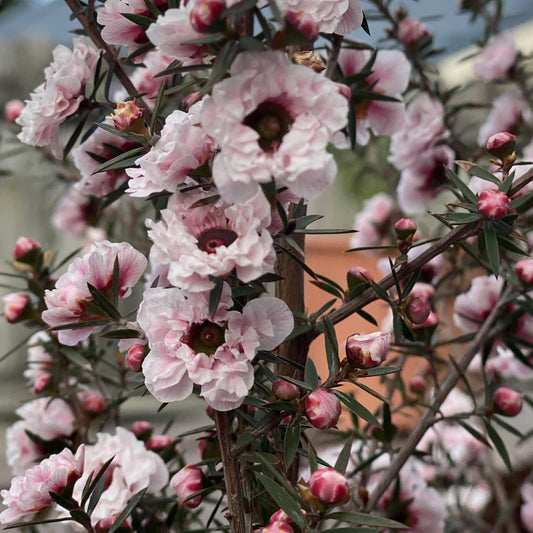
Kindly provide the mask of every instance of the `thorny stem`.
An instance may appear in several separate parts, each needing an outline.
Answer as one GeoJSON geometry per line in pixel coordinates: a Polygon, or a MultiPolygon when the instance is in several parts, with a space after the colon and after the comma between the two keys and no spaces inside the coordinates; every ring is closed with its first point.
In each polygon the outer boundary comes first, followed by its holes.
{"type": "Polygon", "coordinates": [[[137,102],[144,108],[144,116],[147,123],[151,122],[152,113],[149,107],[143,99],[144,98],[138,96],[138,91],[133,84],[117,58],[117,55],[102,38],[99,30],[94,22],[92,9],[83,10],[83,7],[79,0],[64,0],[73,13],[76,13],[75,17],[79,20],[87,35],[92,41],[96,47],[102,50],[104,58],[129,95],[137,98],[137,102]]]}
{"type": "Polygon", "coordinates": [[[366,511],[374,509],[380,498],[395,478],[414,451],[427,430],[435,422],[435,415],[451,391],[457,384],[470,364],[475,355],[479,352],[485,342],[492,337],[494,325],[507,301],[508,294],[503,294],[499,301],[494,307],[478,332],[469,348],[457,365],[453,367],[441,387],[436,393],[431,404],[431,408],[427,409],[415,428],[410,434],[407,440],[379,481],[371,495],[365,507],[366,511]]]}

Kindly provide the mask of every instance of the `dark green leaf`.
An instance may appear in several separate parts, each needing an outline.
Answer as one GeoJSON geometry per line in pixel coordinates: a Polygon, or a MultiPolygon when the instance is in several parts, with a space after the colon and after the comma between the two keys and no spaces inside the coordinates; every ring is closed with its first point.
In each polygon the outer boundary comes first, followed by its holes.
{"type": "Polygon", "coordinates": [[[298,421],[294,423],[290,423],[285,432],[284,447],[284,463],[286,468],[289,468],[293,461],[297,451],[299,447],[300,435],[300,425],[298,421]]]}
{"type": "Polygon", "coordinates": [[[87,508],[87,514],[91,515],[99,501],[106,487],[106,476],[101,476],[95,485],[92,491],[87,508]]]}
{"type": "Polygon", "coordinates": [[[327,518],[337,520],[343,522],[347,522],[359,525],[370,526],[393,529],[409,529],[406,525],[393,520],[373,515],[356,512],[337,512],[326,515],[327,518]]]}
{"type": "Polygon", "coordinates": [[[109,323],[107,319],[98,320],[86,321],[68,324],[64,324],[56,326],[49,328],[49,330],[54,331],[58,331],[72,329],[79,329],[89,327],[97,327],[109,323]]]}
{"type": "Polygon", "coordinates": [[[335,470],[343,474],[345,474],[351,455],[351,452],[353,443],[353,439],[351,436],[345,443],[341,451],[338,456],[334,466],[335,470]]]}
{"type": "Polygon", "coordinates": [[[73,519],[77,522],[84,526],[87,531],[91,531],[93,529],[89,515],[83,511],[81,510],[75,509],[70,511],[70,514],[72,518],[73,519]]]}
{"type": "Polygon", "coordinates": [[[378,427],[382,427],[379,421],[370,411],[351,396],[341,391],[337,390],[333,390],[333,394],[335,394],[348,408],[353,414],[363,419],[369,423],[378,427]]]}
{"type": "Polygon", "coordinates": [[[491,448],[490,444],[487,440],[484,435],[480,433],[477,429],[465,422],[459,418],[454,418],[455,423],[456,422],[472,435],[475,438],[486,446],[490,448],[491,448]]]}
{"type": "Polygon", "coordinates": [[[111,331],[101,334],[101,337],[111,339],[128,339],[141,338],[143,337],[142,333],[136,330],[130,329],[116,329],[118,330],[111,331]]]}
{"type": "Polygon", "coordinates": [[[214,316],[218,308],[224,284],[223,280],[219,278],[210,278],[214,282],[214,286],[211,290],[209,296],[209,312],[210,318],[214,316]]]}
{"type": "Polygon", "coordinates": [[[144,29],[146,29],[155,21],[152,18],[137,14],[124,12],[120,14],[131,21],[140,26],[144,29]]]}
{"type": "Polygon", "coordinates": [[[312,391],[317,388],[319,383],[319,379],[318,375],[317,370],[311,358],[308,358],[306,362],[305,367],[304,376],[305,382],[312,391]]]}
{"type": "Polygon", "coordinates": [[[139,502],[147,490],[148,486],[135,494],[129,501],[127,506],[120,514],[109,529],[109,533],[114,533],[122,524],[128,517],[131,513],[134,508],[139,502]]]}
{"type": "Polygon", "coordinates": [[[367,321],[376,326],[378,326],[378,324],[374,317],[367,312],[363,310],[359,310],[358,309],[357,314],[367,321]]]}
{"type": "Polygon", "coordinates": [[[87,283],[88,288],[90,293],[93,298],[95,304],[99,306],[104,312],[106,316],[114,320],[119,320],[122,318],[120,312],[116,308],[107,298],[107,297],[94,286],[89,283],[87,283]]]}
{"type": "Polygon", "coordinates": [[[463,196],[465,201],[472,204],[477,205],[477,197],[459,177],[448,167],[444,167],[447,175],[452,181],[463,196]]]}
{"type": "MultiPolygon", "coordinates": [[[[121,169],[130,166],[140,157],[141,153],[145,151],[145,148],[141,146],[127,151],[116,157],[97,167],[93,172],[93,174],[110,170],[121,169]]],[[[106,125],[99,125],[104,129],[105,128],[102,127],[106,125]]]]}
{"type": "Polygon", "coordinates": [[[378,376],[385,375],[398,372],[401,369],[394,367],[373,367],[375,368],[370,368],[366,370],[366,372],[365,377],[378,376]]]}
{"type": "Polygon", "coordinates": [[[497,233],[493,226],[490,224],[486,224],[484,232],[484,237],[486,249],[487,254],[492,271],[497,278],[499,274],[500,259],[499,248],[497,233]]]}
{"type": "Polygon", "coordinates": [[[489,181],[499,186],[501,182],[496,176],[487,170],[481,167],[477,166],[473,166],[468,171],[471,175],[476,176],[487,181],[489,181]]]}
{"type": "Polygon", "coordinates": [[[509,470],[512,471],[512,467],[510,459],[507,450],[503,441],[495,430],[490,424],[490,423],[483,419],[488,435],[495,447],[503,461],[509,470]]]}
{"type": "Polygon", "coordinates": [[[114,455],[102,465],[99,470],[95,477],[89,482],[90,476],[83,490],[82,494],[82,498],[80,504],[81,507],[83,507],[92,493],[99,481],[104,475],[109,466],[112,462],[114,458],[114,455]]]}
{"type": "Polygon", "coordinates": [[[325,347],[330,378],[336,374],[340,366],[339,351],[336,333],[333,324],[327,315],[325,316],[322,321],[324,328],[325,347]]]}

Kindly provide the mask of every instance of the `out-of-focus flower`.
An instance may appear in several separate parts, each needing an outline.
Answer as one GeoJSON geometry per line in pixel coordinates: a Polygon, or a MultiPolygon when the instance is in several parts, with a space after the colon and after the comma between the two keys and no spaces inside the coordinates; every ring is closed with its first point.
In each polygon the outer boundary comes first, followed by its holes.
{"type": "Polygon", "coordinates": [[[300,390],[298,386],[283,379],[278,379],[273,382],[272,387],[272,391],[275,396],[280,399],[288,401],[292,400],[300,396],[300,390]]]}
{"type": "Polygon", "coordinates": [[[509,387],[499,387],[494,394],[494,406],[497,413],[505,416],[514,417],[521,412],[523,405],[523,399],[524,395],[509,387]]]}
{"type": "Polygon", "coordinates": [[[413,18],[405,17],[398,23],[397,32],[397,37],[400,42],[406,45],[411,45],[418,42],[425,37],[431,35],[429,30],[422,22],[420,18],[413,18]]]}
{"type": "Polygon", "coordinates": [[[13,252],[13,257],[15,261],[19,260],[25,255],[33,250],[37,250],[41,249],[41,244],[33,239],[26,237],[22,236],[17,239],[13,252]]]}
{"type": "Polygon", "coordinates": [[[260,530],[260,533],[293,533],[293,529],[289,523],[282,521],[274,521],[269,524],[260,530]]]}
{"type": "Polygon", "coordinates": [[[520,516],[522,524],[528,533],[533,533],[533,483],[527,482],[522,485],[520,492],[523,502],[520,509],[520,516]]]}
{"type": "Polygon", "coordinates": [[[528,259],[523,259],[517,262],[515,266],[515,271],[517,276],[519,280],[527,284],[533,284],[533,259],[526,258],[528,259]]]}
{"type": "Polygon", "coordinates": [[[8,323],[15,323],[28,318],[31,314],[31,308],[32,310],[29,294],[21,292],[11,293],[3,297],[4,307],[4,315],[8,323]]]}
{"type": "Polygon", "coordinates": [[[357,232],[352,235],[350,242],[351,247],[355,248],[369,246],[376,246],[382,244],[384,237],[388,234],[392,222],[394,207],[394,202],[391,196],[384,193],[379,193],[363,203],[363,208],[356,216],[354,222],[354,227],[357,232]]]}
{"type": "Polygon", "coordinates": [[[146,354],[144,345],[140,344],[135,344],[129,348],[126,358],[126,362],[129,368],[135,372],[139,372],[141,370],[142,364],[146,354]]]}
{"type": "Polygon", "coordinates": [[[77,393],[77,397],[80,402],[82,409],[91,415],[97,415],[105,410],[107,406],[107,402],[102,393],[96,390],[92,389],[82,389],[77,393]]]}
{"type": "Polygon", "coordinates": [[[173,438],[168,435],[151,435],[146,443],[146,448],[157,453],[161,452],[170,446],[173,442],[173,438]]]}
{"type": "Polygon", "coordinates": [[[140,437],[149,434],[153,431],[154,427],[152,423],[148,421],[136,421],[131,424],[130,431],[138,437],[140,437]]]}
{"type": "Polygon", "coordinates": [[[421,374],[416,374],[410,378],[409,383],[409,387],[410,391],[414,393],[421,394],[426,391],[427,385],[425,378],[421,374]]]}
{"type": "Polygon", "coordinates": [[[477,206],[480,213],[485,217],[491,220],[497,220],[507,215],[510,204],[510,198],[502,191],[495,189],[492,190],[482,191],[478,197],[477,206]]]}
{"type": "Polygon", "coordinates": [[[190,22],[193,29],[200,33],[206,32],[215,22],[219,20],[220,16],[226,5],[225,0],[196,0],[193,5],[189,13],[190,22]]]}
{"type": "Polygon", "coordinates": [[[385,361],[390,347],[391,337],[391,333],[377,332],[367,334],[354,334],[348,337],[345,344],[346,356],[350,364],[360,368],[371,368],[379,365],[385,361]]]}
{"type": "Polygon", "coordinates": [[[199,467],[192,465],[187,465],[177,472],[170,481],[170,487],[176,490],[178,502],[190,508],[196,508],[202,502],[202,495],[197,495],[191,498],[190,496],[203,488],[203,474],[199,467]]]}
{"type": "Polygon", "coordinates": [[[513,154],[515,150],[516,141],[516,137],[512,134],[508,132],[499,132],[490,136],[485,143],[485,150],[491,155],[497,157],[503,161],[513,154]]]}
{"type": "MultiPolygon", "coordinates": [[[[392,135],[401,129],[405,120],[405,107],[402,101],[402,93],[407,89],[410,73],[410,63],[402,52],[395,50],[381,50],[376,53],[370,74],[362,81],[363,88],[380,96],[384,95],[401,101],[385,101],[380,99],[358,98],[356,93],[355,113],[357,123],[356,138],[357,144],[366,145],[370,138],[370,132],[376,135],[392,135]]],[[[338,61],[344,76],[350,76],[360,73],[372,57],[372,53],[368,50],[361,50],[344,48],[340,51],[338,61]]]]}
{"type": "Polygon", "coordinates": [[[474,71],[477,76],[485,81],[492,81],[502,77],[508,72],[515,63],[518,55],[513,35],[509,32],[505,32],[492,36],[488,43],[482,50],[474,64],[474,71]]]}
{"type": "Polygon", "coordinates": [[[340,401],[333,393],[326,389],[318,388],[311,392],[305,399],[305,412],[306,416],[312,425],[323,430],[333,428],[337,423],[341,413],[341,406],[340,401]]]}
{"type": "Polygon", "coordinates": [[[83,99],[83,92],[86,83],[92,81],[98,57],[98,53],[87,38],[83,37],[74,38],[72,50],[63,45],[58,45],[53,52],[53,63],[45,69],[45,77],[46,81],[35,89],[16,121],[23,128],[18,137],[23,143],[38,147],[48,146],[56,159],[62,159],[63,150],[59,137],[59,128],[62,122],[77,111],[83,99]]]}
{"type": "Polygon", "coordinates": [[[5,105],[4,112],[4,116],[7,122],[14,123],[26,105],[21,101],[17,99],[13,99],[8,101],[5,105]]]}
{"type": "Polygon", "coordinates": [[[406,302],[405,312],[408,319],[414,324],[421,324],[425,322],[429,316],[431,312],[431,305],[428,299],[421,297],[410,297],[406,302]]]}

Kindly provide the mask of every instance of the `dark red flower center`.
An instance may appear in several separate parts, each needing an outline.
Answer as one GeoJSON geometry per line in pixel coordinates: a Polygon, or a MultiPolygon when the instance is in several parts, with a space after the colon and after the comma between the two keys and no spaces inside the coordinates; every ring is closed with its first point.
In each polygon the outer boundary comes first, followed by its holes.
{"type": "Polygon", "coordinates": [[[254,111],[245,117],[244,124],[255,130],[260,136],[258,142],[263,150],[271,152],[277,150],[284,136],[288,132],[293,121],[283,106],[275,102],[265,101],[258,106],[254,111]]]}
{"type": "Polygon", "coordinates": [[[198,248],[208,253],[215,253],[220,246],[225,246],[227,247],[233,243],[237,238],[237,234],[232,230],[224,228],[213,228],[203,232],[198,236],[197,241],[198,248]]]}
{"type": "Polygon", "coordinates": [[[218,347],[224,343],[224,338],[225,328],[209,321],[198,324],[193,324],[186,338],[181,340],[197,353],[204,353],[210,355],[214,353],[218,347]]]}

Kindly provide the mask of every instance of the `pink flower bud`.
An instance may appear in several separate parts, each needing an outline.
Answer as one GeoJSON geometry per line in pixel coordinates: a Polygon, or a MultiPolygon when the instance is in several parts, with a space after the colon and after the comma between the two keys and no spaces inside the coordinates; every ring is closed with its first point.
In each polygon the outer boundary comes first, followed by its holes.
{"type": "Polygon", "coordinates": [[[32,250],[41,248],[41,244],[34,240],[23,236],[22,236],[17,239],[13,252],[13,257],[16,262],[22,257],[32,250]]]}
{"type": "Polygon", "coordinates": [[[350,282],[350,278],[354,278],[362,281],[368,284],[368,281],[374,281],[374,278],[370,272],[366,268],[359,266],[353,266],[348,270],[347,275],[348,282],[350,282]]]}
{"type": "Polygon", "coordinates": [[[408,45],[414,44],[430,34],[430,32],[420,19],[404,18],[398,23],[397,36],[398,40],[402,43],[408,45]]]}
{"type": "Polygon", "coordinates": [[[301,33],[308,41],[313,42],[317,40],[319,36],[319,29],[318,25],[309,14],[302,10],[294,9],[290,8],[285,15],[285,20],[295,29],[301,33]]]}
{"type": "Polygon", "coordinates": [[[509,210],[510,200],[508,196],[504,192],[494,189],[495,190],[482,191],[479,195],[477,205],[480,213],[487,218],[491,220],[497,220],[507,215],[509,210]]]}
{"type": "Polygon", "coordinates": [[[495,412],[502,415],[512,417],[520,413],[523,406],[523,394],[520,393],[509,387],[499,387],[494,394],[494,400],[495,412]]]}
{"type": "Polygon", "coordinates": [[[310,423],[319,429],[330,429],[336,425],[341,413],[341,404],[339,399],[332,393],[325,389],[318,388],[310,393],[305,400],[305,413],[310,423]]]}
{"type": "Polygon", "coordinates": [[[26,105],[21,101],[17,99],[12,99],[7,102],[5,106],[4,112],[4,116],[7,122],[14,123],[26,105]]]}
{"type": "Polygon", "coordinates": [[[169,447],[173,442],[173,438],[169,436],[165,435],[152,435],[146,443],[146,448],[157,453],[162,451],[169,447]]]}
{"type": "Polygon", "coordinates": [[[199,467],[192,465],[187,465],[175,474],[170,481],[170,486],[176,490],[178,502],[190,508],[195,508],[202,502],[202,496],[198,495],[190,499],[186,499],[190,496],[203,488],[203,474],[199,467]]]}
{"type": "Polygon", "coordinates": [[[29,317],[31,310],[31,304],[29,294],[20,292],[18,293],[11,293],[3,297],[4,305],[4,312],[6,319],[9,323],[15,323],[29,317]]]}
{"type": "Polygon", "coordinates": [[[409,381],[409,386],[410,390],[414,393],[421,394],[425,392],[427,387],[426,381],[423,376],[418,374],[411,377],[409,381]]]}
{"type": "Polygon", "coordinates": [[[38,377],[34,384],[33,389],[35,394],[41,394],[48,384],[50,383],[51,379],[51,374],[49,373],[44,373],[38,377]]]}
{"type": "Polygon", "coordinates": [[[402,218],[397,221],[394,225],[395,232],[398,239],[404,240],[412,236],[416,233],[417,227],[416,223],[412,219],[406,218],[402,218]]]}
{"type": "Polygon", "coordinates": [[[260,530],[263,533],[293,533],[293,528],[287,522],[279,521],[274,521],[260,530]]]}
{"type": "Polygon", "coordinates": [[[354,334],[347,338],[345,345],[346,356],[350,364],[356,367],[365,369],[379,366],[386,358],[389,350],[391,339],[391,333],[375,332],[370,334],[354,334]]]}
{"type": "MultiPolygon", "coordinates": [[[[118,513],[111,516],[101,519],[96,523],[94,527],[95,531],[108,532],[111,527],[114,523],[118,517],[118,513]]],[[[125,520],[120,527],[132,531],[132,527],[128,520],[125,520]]]]}
{"type": "Polygon", "coordinates": [[[129,348],[126,357],[126,362],[129,368],[135,372],[140,372],[141,370],[143,361],[145,357],[145,347],[140,344],[136,344],[129,348]]]}
{"type": "Polygon", "coordinates": [[[435,294],[435,290],[432,285],[422,282],[417,282],[413,287],[409,295],[409,296],[413,298],[418,297],[425,298],[431,302],[433,299],[435,294]]]}
{"type": "Polygon", "coordinates": [[[336,83],[338,89],[340,94],[346,98],[347,100],[351,100],[352,94],[350,87],[345,84],[341,83],[336,83]]]}
{"type": "Polygon", "coordinates": [[[225,7],[225,3],[224,0],[196,0],[196,1],[190,12],[189,17],[191,25],[195,31],[202,33],[207,31],[220,17],[225,7]]]}
{"type": "Polygon", "coordinates": [[[320,501],[332,505],[341,504],[346,502],[349,498],[349,488],[347,479],[344,475],[332,468],[321,468],[312,473],[309,480],[309,488],[314,497],[320,501]]]}
{"type": "Polygon", "coordinates": [[[431,307],[430,303],[426,298],[420,297],[409,297],[406,303],[405,313],[408,319],[414,324],[421,324],[425,322],[431,312],[431,307]]]}
{"type": "Polygon", "coordinates": [[[514,135],[508,132],[501,132],[491,135],[487,140],[485,146],[486,151],[491,155],[503,161],[504,161],[515,152],[515,145],[516,139],[514,135]]]}
{"type": "Polygon", "coordinates": [[[437,314],[435,312],[431,311],[425,321],[419,324],[413,323],[413,329],[418,330],[418,329],[429,328],[435,328],[439,323],[439,318],[437,314]]]}
{"type": "Polygon", "coordinates": [[[105,399],[101,393],[95,390],[82,390],[77,393],[77,396],[83,409],[87,412],[93,414],[101,413],[106,409],[107,403],[105,399]]]}
{"type": "Polygon", "coordinates": [[[152,432],[154,428],[153,424],[148,421],[134,421],[130,427],[130,431],[137,437],[142,437],[146,436],[152,432]]]}
{"type": "Polygon", "coordinates": [[[300,390],[298,386],[283,379],[277,379],[272,386],[272,391],[275,396],[280,399],[289,401],[296,398],[300,397],[300,390]]]}
{"type": "Polygon", "coordinates": [[[515,267],[515,271],[517,276],[519,280],[527,284],[533,284],[533,259],[523,259],[518,261],[515,267]]]}
{"type": "Polygon", "coordinates": [[[136,103],[136,99],[124,102],[119,102],[116,107],[114,114],[105,117],[113,121],[114,126],[117,130],[142,134],[146,133],[142,117],[144,110],[138,107],[136,103]]]}
{"type": "Polygon", "coordinates": [[[270,518],[270,523],[279,522],[281,522],[292,523],[292,519],[289,516],[284,510],[280,509],[279,510],[272,514],[270,518]]]}
{"type": "Polygon", "coordinates": [[[184,97],[182,101],[182,106],[186,109],[188,109],[193,105],[201,100],[203,96],[202,93],[198,92],[193,92],[184,97]]]}

